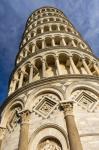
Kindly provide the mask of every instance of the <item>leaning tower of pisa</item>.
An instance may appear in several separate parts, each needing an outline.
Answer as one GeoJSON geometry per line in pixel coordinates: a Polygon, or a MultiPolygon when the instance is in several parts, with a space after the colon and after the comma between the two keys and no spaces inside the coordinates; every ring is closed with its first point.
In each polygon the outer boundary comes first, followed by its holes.
{"type": "Polygon", "coordinates": [[[98,59],[94,56],[90,47],[83,39],[79,33],[74,27],[62,11],[52,7],[43,7],[33,12],[29,18],[28,18],[23,36],[16,59],[15,67],[11,75],[9,83],[9,89],[8,96],[4,103],[0,109],[0,150],[99,150],[99,63],[98,59]]]}

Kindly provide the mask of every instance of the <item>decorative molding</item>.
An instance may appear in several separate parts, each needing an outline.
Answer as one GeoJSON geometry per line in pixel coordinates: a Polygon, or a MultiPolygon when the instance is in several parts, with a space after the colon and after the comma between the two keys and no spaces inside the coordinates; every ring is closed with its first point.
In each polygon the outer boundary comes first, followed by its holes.
{"type": "Polygon", "coordinates": [[[44,118],[48,118],[49,116],[57,106],[58,104],[59,103],[54,100],[52,100],[54,99],[47,96],[43,96],[45,97],[41,97],[43,98],[39,101],[41,102],[37,102],[39,103],[33,108],[33,111],[37,113],[44,118]]]}
{"type": "Polygon", "coordinates": [[[77,95],[74,100],[76,100],[74,101],[78,103],[77,104],[81,106],[83,108],[90,112],[94,111],[95,107],[99,104],[98,99],[97,99],[91,95],[88,94],[86,90],[86,92],[84,91],[82,91],[78,94],[77,95]]]}

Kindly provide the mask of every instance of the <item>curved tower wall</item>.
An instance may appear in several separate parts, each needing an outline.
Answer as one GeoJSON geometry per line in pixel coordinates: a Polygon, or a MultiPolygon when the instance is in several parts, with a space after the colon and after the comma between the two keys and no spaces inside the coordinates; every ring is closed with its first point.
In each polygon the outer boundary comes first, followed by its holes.
{"type": "Polygon", "coordinates": [[[8,98],[4,103],[1,108],[0,139],[0,145],[3,150],[12,150],[16,149],[23,150],[33,150],[40,150],[46,148],[48,145],[51,150],[51,146],[52,146],[58,149],[65,150],[69,150],[70,148],[74,150],[73,145],[75,144],[77,145],[76,150],[84,149],[85,150],[93,150],[98,149],[99,145],[99,116],[99,106],[98,102],[99,96],[99,63],[98,59],[94,56],[91,49],[61,10],[51,7],[43,7],[33,12],[32,14],[28,19],[20,46],[18,54],[17,54],[15,67],[9,81],[9,87],[8,98]],[[77,130],[71,130],[76,125],[77,130]],[[69,117],[67,116],[74,116],[74,120],[69,117]],[[73,133],[76,138],[73,138],[73,133]]]}

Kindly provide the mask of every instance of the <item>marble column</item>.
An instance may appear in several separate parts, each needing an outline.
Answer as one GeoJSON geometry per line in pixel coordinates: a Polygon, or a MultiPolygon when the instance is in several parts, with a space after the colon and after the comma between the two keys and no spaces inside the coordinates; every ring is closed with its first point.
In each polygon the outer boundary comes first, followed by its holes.
{"type": "Polygon", "coordinates": [[[73,47],[76,47],[76,45],[73,39],[72,38],[71,44],[72,42],[73,47]]]}
{"type": "Polygon", "coordinates": [[[95,70],[99,76],[99,67],[94,63],[93,65],[95,70]]]}
{"type": "Polygon", "coordinates": [[[57,55],[55,58],[56,68],[59,76],[60,75],[61,75],[60,65],[59,64],[59,59],[57,55]]]}
{"type": "Polygon", "coordinates": [[[60,26],[58,25],[57,27],[59,28],[56,30],[60,31],[60,26]]]}
{"type": "Polygon", "coordinates": [[[30,66],[30,70],[29,79],[29,83],[31,83],[33,79],[33,64],[31,62],[30,66]]]}
{"type": "Polygon", "coordinates": [[[51,32],[52,31],[51,24],[49,27],[49,31],[51,32]]]}
{"type": "Polygon", "coordinates": [[[15,77],[13,80],[12,92],[14,92],[16,87],[17,79],[15,77]]]}
{"type": "Polygon", "coordinates": [[[42,26],[41,29],[41,33],[44,33],[44,30],[42,26]]]}
{"type": "Polygon", "coordinates": [[[46,40],[42,39],[42,49],[46,48],[45,47],[45,41],[46,40]]]}
{"type": "Polygon", "coordinates": [[[66,43],[63,36],[62,38],[62,42],[65,47],[66,45],[66,43]]]}
{"type": "Polygon", "coordinates": [[[66,101],[68,102],[64,101],[62,103],[61,101],[61,105],[60,103],[62,110],[63,108],[65,122],[66,122],[67,129],[69,142],[70,148],[70,150],[83,150],[82,147],[80,140],[80,138],[76,125],[73,113],[73,101],[66,101]]]}
{"type": "Polygon", "coordinates": [[[23,82],[24,72],[25,71],[21,70],[21,76],[20,74],[19,84],[18,88],[22,87],[23,82]]]}
{"type": "Polygon", "coordinates": [[[69,57],[70,60],[70,64],[75,74],[80,74],[80,73],[75,64],[74,63],[72,56],[69,57]]]}
{"type": "Polygon", "coordinates": [[[42,59],[42,76],[43,78],[46,77],[46,63],[45,59],[42,59]]]}
{"type": "Polygon", "coordinates": [[[0,150],[2,149],[2,144],[4,137],[6,128],[2,127],[0,127],[0,150]]]}
{"type": "Polygon", "coordinates": [[[25,51],[25,57],[27,57],[27,53],[28,53],[26,49],[25,51]]]}
{"type": "Polygon", "coordinates": [[[86,71],[89,75],[93,75],[92,74],[84,58],[83,57],[82,62],[84,67],[86,71]]]}
{"type": "Polygon", "coordinates": [[[33,42],[32,49],[32,53],[36,52],[35,51],[35,44],[33,42]]]}
{"type": "Polygon", "coordinates": [[[52,36],[52,46],[55,46],[54,36],[53,38],[52,36]]]}
{"type": "Polygon", "coordinates": [[[25,110],[19,113],[21,122],[20,127],[20,131],[19,144],[18,150],[28,150],[28,141],[29,127],[29,122],[30,114],[29,110],[25,110]]]}

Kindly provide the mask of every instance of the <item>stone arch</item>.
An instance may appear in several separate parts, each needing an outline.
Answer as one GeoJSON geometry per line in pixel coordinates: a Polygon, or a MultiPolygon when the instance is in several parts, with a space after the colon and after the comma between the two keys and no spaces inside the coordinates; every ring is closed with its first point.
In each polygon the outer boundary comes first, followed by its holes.
{"type": "Polygon", "coordinates": [[[60,31],[65,31],[65,26],[64,25],[60,25],[60,31]]]}
{"type": "Polygon", "coordinates": [[[64,91],[63,90],[58,88],[55,86],[56,87],[52,86],[53,87],[43,87],[43,90],[42,87],[38,90],[35,91],[35,90],[31,92],[27,100],[27,102],[25,106],[25,108],[30,110],[31,112],[32,108],[32,104],[31,106],[32,103],[32,100],[36,99],[37,97],[43,94],[50,93],[55,94],[60,100],[61,102],[64,98],[64,91]]]}
{"type": "Polygon", "coordinates": [[[9,117],[11,114],[11,113],[14,109],[15,112],[19,106],[21,111],[22,110],[24,106],[23,100],[19,98],[20,99],[15,99],[15,100],[10,102],[5,108],[1,114],[1,126],[6,127],[7,122],[9,117]]]}
{"type": "Polygon", "coordinates": [[[67,136],[66,131],[61,127],[55,124],[45,124],[41,126],[37,129],[32,134],[29,141],[29,150],[32,150],[34,148],[34,150],[37,150],[37,147],[40,141],[47,138],[54,138],[58,141],[60,142],[62,150],[67,150],[69,147],[67,136]],[[35,142],[35,148],[33,146],[35,142]],[[50,132],[50,130],[52,131],[54,132],[50,132]]]}
{"type": "Polygon", "coordinates": [[[50,26],[46,25],[44,27],[44,32],[49,32],[49,27],[50,26]]]}
{"type": "Polygon", "coordinates": [[[58,29],[57,25],[55,24],[53,24],[51,25],[52,31],[57,31],[58,29]]]}
{"type": "Polygon", "coordinates": [[[40,39],[39,38],[36,42],[36,50],[42,49],[42,40],[40,39]]]}
{"type": "Polygon", "coordinates": [[[43,23],[47,23],[47,18],[44,18],[43,21],[43,23]]]}
{"type": "Polygon", "coordinates": [[[23,85],[22,83],[23,86],[29,83],[29,79],[30,69],[30,63],[28,62],[24,65],[25,69],[25,75],[23,77],[23,85]]]}
{"type": "Polygon", "coordinates": [[[47,77],[55,76],[57,74],[57,70],[55,66],[55,57],[52,55],[47,55],[46,58],[47,67],[46,74],[47,77]]]}
{"type": "Polygon", "coordinates": [[[78,52],[74,50],[72,50],[71,53],[73,55],[78,55],[79,57],[83,57],[83,54],[78,52]]]}
{"type": "Polygon", "coordinates": [[[52,47],[52,38],[48,36],[49,37],[45,37],[45,41],[46,47],[52,47]]]}
{"type": "Polygon", "coordinates": [[[57,35],[56,34],[54,38],[55,46],[63,46],[62,39],[63,38],[57,35]]]}
{"type": "Polygon", "coordinates": [[[67,89],[65,95],[66,100],[69,100],[72,93],[73,92],[76,90],[80,89],[84,89],[85,91],[85,89],[93,93],[99,97],[99,88],[98,90],[99,87],[95,88],[97,87],[93,85],[94,84],[80,82],[75,82],[71,84],[70,85],[67,89]]]}
{"type": "Polygon", "coordinates": [[[68,65],[67,65],[69,60],[69,56],[65,53],[60,52],[58,56],[59,60],[60,67],[61,71],[61,74],[69,74],[69,69],[68,65]]]}
{"type": "Polygon", "coordinates": [[[33,81],[38,80],[42,78],[42,61],[40,57],[38,58],[36,58],[34,62],[35,66],[34,67],[34,72],[33,77],[34,75],[33,81]]]}
{"type": "Polygon", "coordinates": [[[69,49],[62,50],[63,49],[57,51],[58,56],[60,53],[63,53],[69,56],[71,55],[71,52],[67,50],[69,49]]]}

